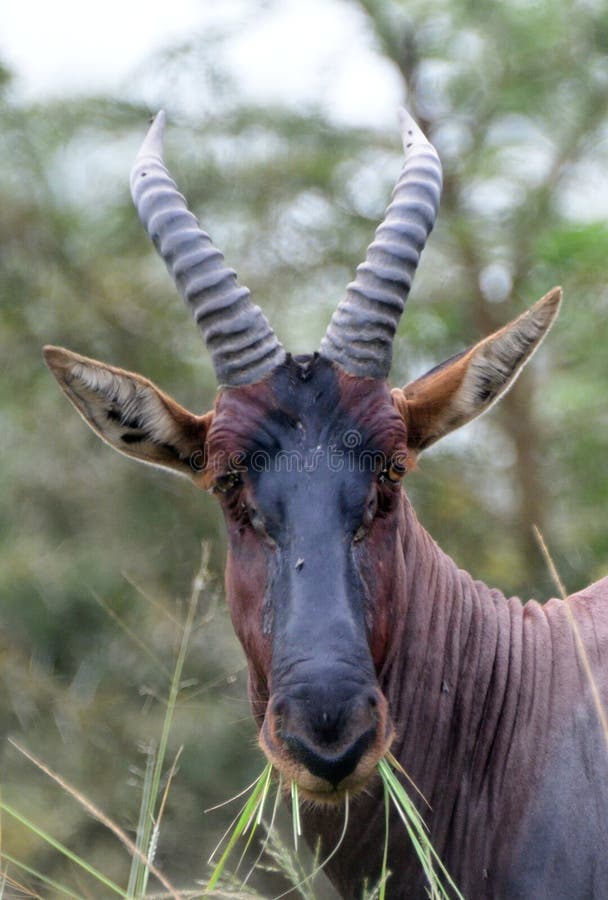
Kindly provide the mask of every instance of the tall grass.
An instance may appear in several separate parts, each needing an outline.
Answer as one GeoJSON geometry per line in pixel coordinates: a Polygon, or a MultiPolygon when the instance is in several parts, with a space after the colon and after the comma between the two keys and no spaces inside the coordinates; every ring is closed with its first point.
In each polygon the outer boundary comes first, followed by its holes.
{"type": "MultiPolygon", "coordinates": [[[[201,596],[208,584],[208,548],[203,546],[200,567],[193,581],[177,655],[171,678],[158,746],[149,745],[135,842],[102,810],[63,777],[54,771],[35,755],[12,740],[13,747],[55,783],[93,818],[99,822],[115,836],[132,858],[127,885],[123,887],[112,880],[103,872],[59,841],[43,828],[10,804],[0,794],[0,810],[4,816],[18,822],[32,834],[98,883],[99,896],[117,896],[130,900],[137,900],[146,896],[149,877],[151,873],[164,889],[165,896],[180,900],[184,896],[154,864],[162,819],[170,787],[176,768],[180,750],[169,769],[164,789],[161,788],[169,737],[174,718],[187,653],[201,596]]],[[[9,883],[9,868],[23,872],[36,882],[63,896],[83,900],[80,892],[51,878],[8,854],[0,844],[0,878],[9,883]]],[[[25,896],[40,897],[34,888],[21,886],[25,896]]]]}
{"type": "MultiPolygon", "coordinates": [[[[314,900],[311,884],[339,850],[346,835],[349,819],[349,795],[345,794],[343,827],[336,845],[321,862],[317,851],[311,873],[305,874],[297,861],[299,842],[302,833],[299,792],[296,782],[291,783],[288,793],[291,799],[293,855],[288,852],[279,836],[273,833],[277,808],[283,789],[281,777],[275,775],[269,762],[248,790],[245,802],[213,853],[210,860],[224,847],[203,891],[179,891],[153,863],[164,808],[177,760],[173,762],[162,795],[160,789],[158,752],[150,752],[143,787],[138,829],[135,842],[98,807],[28,750],[12,742],[15,748],[118,838],[132,858],[128,885],[123,888],[0,798],[0,809],[94,879],[107,896],[117,895],[125,900],[139,900],[147,896],[147,879],[151,873],[165,889],[163,896],[181,900],[187,897],[215,896],[238,897],[266,851],[291,883],[290,888],[277,896],[277,900],[294,891],[307,900],[314,900]],[[236,877],[247,852],[261,828],[266,834],[256,860],[239,883],[236,877]],[[242,838],[244,843],[237,866],[231,876],[225,878],[228,861],[242,838]],[[265,824],[264,815],[270,805],[272,809],[269,825],[265,824]],[[268,802],[274,787],[274,803],[268,802]],[[238,889],[236,893],[231,889],[237,880],[238,889]]],[[[396,773],[404,774],[399,765],[390,755],[378,763],[378,772],[383,784],[386,828],[382,867],[377,887],[367,896],[368,900],[385,900],[388,879],[388,849],[391,806],[395,809],[425,873],[432,900],[464,900],[432,846],[426,825],[396,773]]],[[[1,857],[4,867],[10,864],[65,897],[84,900],[79,892],[50,878],[4,853],[1,857]]],[[[171,717],[177,697],[175,693],[165,717],[171,717]]],[[[29,896],[38,897],[38,893],[30,889],[29,896]]],[[[5,867],[3,878],[9,878],[5,867]]]]}

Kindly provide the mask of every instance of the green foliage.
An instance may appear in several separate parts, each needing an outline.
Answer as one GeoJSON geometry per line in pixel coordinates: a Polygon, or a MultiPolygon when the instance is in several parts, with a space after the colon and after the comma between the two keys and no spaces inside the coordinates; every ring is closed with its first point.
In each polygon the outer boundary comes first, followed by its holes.
{"type": "MultiPolygon", "coordinates": [[[[142,136],[149,110],[133,99],[148,82],[169,104],[168,160],[191,203],[294,353],[314,349],[371,236],[400,168],[397,133],[337,124],[321,97],[315,110],[246,102],[227,61],[233,35],[216,32],[159,55],[139,72],[128,97],[64,98],[42,106],[15,101],[7,70],[0,67],[0,437],[0,616],[0,726],[4,734],[25,735],[28,743],[135,834],[146,759],[137,749],[161,734],[169,672],[174,670],[179,602],[203,538],[211,543],[213,571],[222,569],[224,538],[217,508],[188,484],[111,454],[73,414],[42,365],[40,347],[48,341],[141,372],[196,412],[211,407],[215,390],[209,358],[132,211],[127,185],[129,167],[142,136]]],[[[401,76],[407,103],[437,145],[445,164],[445,188],[440,220],[426,253],[396,342],[393,381],[401,384],[509,320],[557,282],[564,286],[565,302],[561,318],[521,383],[484,419],[432,449],[406,483],[423,523],[460,564],[507,591],[544,598],[553,592],[530,528],[540,525],[570,591],[607,572],[608,415],[605,402],[608,332],[605,268],[608,230],[593,214],[599,205],[589,188],[607,168],[605,138],[608,28],[602,4],[575,0],[472,3],[468,0],[351,0],[343,15],[358,16],[369,41],[401,76]],[[588,211],[574,203],[580,192],[590,201],[588,211]]],[[[168,759],[184,746],[165,815],[157,859],[175,882],[191,884],[227,820],[222,812],[205,817],[200,812],[252,779],[258,766],[241,655],[222,604],[213,621],[196,635],[167,745],[168,759]]],[[[98,825],[81,812],[66,809],[11,748],[4,750],[4,800],[123,885],[128,866],[98,825]]],[[[2,851],[78,891],[73,869],[5,820],[2,851]]],[[[242,22],[261,21],[272,9],[251,0],[242,22]]]]}
{"type": "Polygon", "coordinates": [[[426,825],[423,818],[399,779],[397,773],[406,774],[399,765],[394,768],[395,760],[391,758],[381,760],[378,764],[378,770],[383,783],[385,807],[387,811],[386,826],[386,839],[382,871],[382,882],[378,900],[385,900],[387,874],[387,855],[389,822],[388,809],[392,803],[404,826],[428,883],[428,890],[431,900],[449,900],[452,896],[458,900],[464,899],[442,862],[431,842],[426,825]]]}

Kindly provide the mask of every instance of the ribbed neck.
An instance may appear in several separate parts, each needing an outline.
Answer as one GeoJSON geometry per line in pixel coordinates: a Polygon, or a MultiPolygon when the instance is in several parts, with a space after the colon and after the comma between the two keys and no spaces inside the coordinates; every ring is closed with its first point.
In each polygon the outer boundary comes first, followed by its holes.
{"type": "MultiPolygon", "coordinates": [[[[551,659],[551,632],[543,608],[534,603],[525,615],[519,598],[507,598],[457,567],[422,527],[404,493],[399,510],[393,568],[392,600],[396,607],[394,635],[387,662],[379,677],[398,733],[392,750],[430,804],[430,809],[408,789],[430,827],[433,843],[466,896],[470,873],[487,869],[489,887],[500,863],[499,830],[492,827],[509,807],[515,814],[525,805],[524,780],[516,776],[521,763],[532,768],[542,761],[531,758],[530,745],[541,749],[549,714],[549,677],[540,686],[536,683],[535,658],[551,659]],[[548,646],[549,654],[537,653],[539,643],[548,646]]],[[[366,877],[379,870],[379,856],[362,858],[357,848],[384,846],[384,810],[379,782],[366,797],[354,799],[347,841],[330,868],[344,896],[366,877]]],[[[391,856],[395,873],[391,898],[426,896],[420,868],[400,821],[393,815],[390,833],[389,869],[391,856]]],[[[307,827],[323,833],[324,848],[331,849],[334,832],[339,834],[340,816],[321,814],[308,818],[307,827]]]]}

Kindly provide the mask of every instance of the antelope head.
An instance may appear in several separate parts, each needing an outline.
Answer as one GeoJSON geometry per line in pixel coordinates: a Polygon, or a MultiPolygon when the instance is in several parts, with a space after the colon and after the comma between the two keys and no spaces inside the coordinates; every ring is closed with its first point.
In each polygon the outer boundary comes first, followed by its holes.
{"type": "Polygon", "coordinates": [[[420,256],[438,213],[442,171],[436,151],[407,113],[400,114],[406,160],[385,216],[316,353],[295,358],[286,352],[262,313],[188,209],[162,160],[163,113],[155,118],[134,165],[130,187],[139,216],[195,318],[211,356],[219,386],[214,409],[200,416],[189,412],[144,377],[55,347],[45,347],[46,363],[79,413],[101,438],[126,456],[179,473],[216,495],[224,511],[229,540],[225,591],[233,623],[247,657],[250,695],[263,750],[275,767],[312,799],[328,803],[364,786],[392,742],[395,727],[381,685],[407,605],[406,574],[398,548],[403,541],[401,481],[421,450],[484,411],[507,390],[554,320],[561,295],[557,288],[512,323],[402,388],[391,392],[387,384],[394,336],[420,256]]]}

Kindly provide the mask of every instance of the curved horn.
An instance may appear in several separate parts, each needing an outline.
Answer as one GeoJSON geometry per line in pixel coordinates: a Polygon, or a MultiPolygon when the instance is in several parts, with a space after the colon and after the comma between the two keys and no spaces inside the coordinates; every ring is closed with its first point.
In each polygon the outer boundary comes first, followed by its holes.
{"type": "Polygon", "coordinates": [[[387,377],[391,363],[393,338],[406,301],[420,256],[437,215],[442,181],[441,165],[437,152],[408,113],[401,108],[400,121],[406,161],[383,221],[376,231],[374,240],[368,249],[365,262],[358,267],[355,280],[348,285],[346,297],[339,303],[320,346],[321,354],[339,365],[349,374],[381,380],[387,377]]]}
{"type": "Polygon", "coordinates": [[[228,386],[250,384],[260,381],[285,359],[285,352],[261,310],[251,302],[249,289],[238,284],[234,270],[226,267],[222,253],[214,247],[209,236],[201,229],[164,164],[162,143],[165,117],[161,110],[155,118],[138,154],[131,173],[131,193],[139,216],[199,326],[211,355],[218,383],[228,386]]]}

